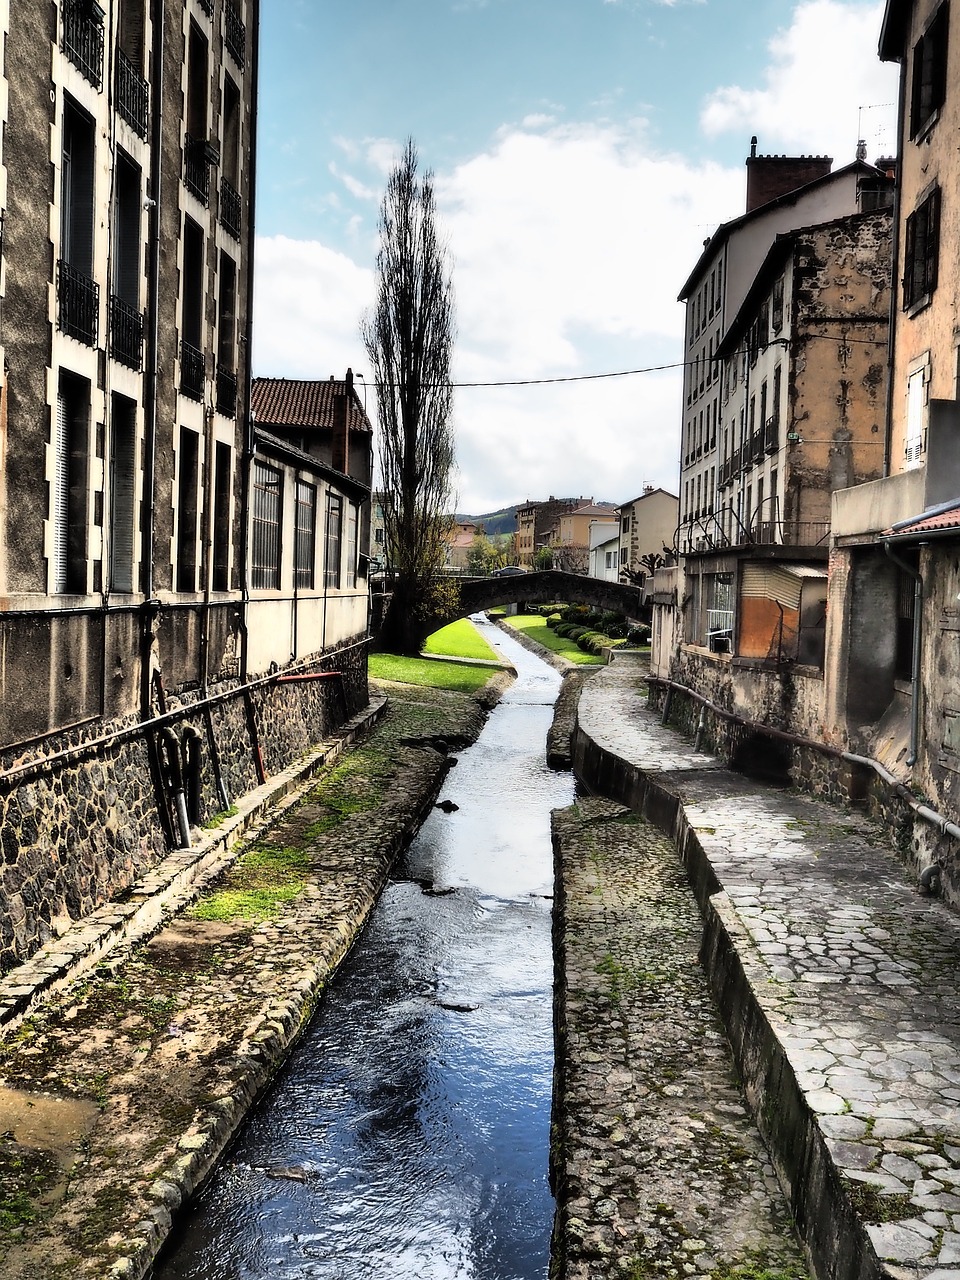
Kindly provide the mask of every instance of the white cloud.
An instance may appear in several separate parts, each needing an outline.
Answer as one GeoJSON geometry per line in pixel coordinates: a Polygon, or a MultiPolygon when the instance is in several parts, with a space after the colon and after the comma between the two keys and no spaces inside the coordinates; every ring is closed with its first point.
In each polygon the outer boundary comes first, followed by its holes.
{"type": "Polygon", "coordinates": [[[315,241],[294,240],[284,236],[258,238],[256,247],[255,268],[255,316],[253,366],[255,375],[318,378],[343,375],[348,366],[362,372],[367,361],[359,335],[360,314],[374,299],[375,282],[373,271],[315,241]]]}
{"type": "Polygon", "coordinates": [[[770,60],[762,76],[762,87],[749,89],[738,85],[724,85],[707,98],[700,121],[708,137],[734,131],[744,135],[757,134],[761,152],[784,151],[832,155],[839,166],[854,160],[858,137],[868,141],[868,158],[896,154],[897,67],[879,62],[876,52],[884,7],[882,3],[852,4],[836,0],[806,0],[794,9],[790,26],[779,32],[769,43],[770,60]]]}

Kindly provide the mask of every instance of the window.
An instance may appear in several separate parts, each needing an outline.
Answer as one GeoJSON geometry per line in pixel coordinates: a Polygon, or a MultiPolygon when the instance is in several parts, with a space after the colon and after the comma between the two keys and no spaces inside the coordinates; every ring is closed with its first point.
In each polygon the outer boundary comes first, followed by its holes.
{"type": "Polygon", "coordinates": [[[912,138],[917,138],[935,118],[945,100],[947,79],[947,52],[949,17],[949,7],[947,3],[942,3],[926,31],[914,46],[911,88],[910,131],[912,138]]]}
{"type": "Polygon", "coordinates": [[[185,109],[184,168],[184,182],[190,192],[205,205],[209,197],[209,163],[208,138],[209,59],[208,41],[194,21],[190,22],[187,53],[187,77],[185,109]]]}
{"type": "Polygon", "coordinates": [[[237,396],[236,357],[236,286],[237,272],[234,260],[221,250],[219,261],[219,281],[217,347],[217,410],[229,417],[235,416],[237,396]]]}
{"type": "Polygon", "coordinates": [[[219,217],[224,228],[234,239],[239,239],[241,230],[241,212],[239,191],[240,175],[240,92],[230,75],[224,77],[220,200],[219,217]]]}
{"type": "Polygon", "coordinates": [[[64,104],[61,203],[61,240],[58,288],[58,324],[62,331],[88,345],[97,345],[99,289],[93,278],[94,203],[94,120],[67,97],[64,104]]]}
{"type": "Polygon", "coordinates": [[[314,572],[316,527],[316,507],[317,491],[316,486],[297,480],[296,499],[294,563],[294,579],[296,588],[309,590],[314,588],[315,582],[314,572]]]}
{"type": "Polygon", "coordinates": [[[63,30],[61,47],[67,56],[90,83],[100,90],[102,79],[104,46],[103,11],[93,0],[65,0],[63,11],[63,30]]]}
{"type": "Polygon", "coordinates": [[[358,535],[358,508],[356,503],[350,502],[347,509],[346,548],[346,587],[355,587],[357,571],[358,535]]]}
{"type": "Polygon", "coordinates": [[[921,465],[924,451],[925,423],[925,412],[927,400],[927,368],[923,366],[910,374],[907,381],[906,430],[905,445],[905,465],[911,469],[921,465]]]}
{"type": "Polygon", "coordinates": [[[774,283],[772,298],[772,314],[771,319],[772,327],[775,333],[780,333],[783,326],[784,292],[784,279],[781,275],[774,283]]]}
{"type": "Polygon", "coordinates": [[[202,400],[204,387],[203,324],[203,293],[204,236],[201,227],[189,217],[184,217],[183,258],[181,281],[181,355],[180,390],[193,399],[202,400]]]}
{"type": "Polygon", "coordinates": [[[342,539],[343,499],[338,495],[329,492],[327,496],[326,513],[324,566],[324,584],[326,588],[338,589],[341,584],[341,543],[342,539]]]}
{"type": "Polygon", "coordinates": [[[199,506],[199,434],[182,426],[180,432],[180,455],[178,462],[176,590],[191,593],[197,591],[197,541],[199,506]]]}
{"type": "Polygon", "coordinates": [[[936,287],[937,279],[939,248],[939,216],[940,194],[939,188],[934,188],[912,214],[906,219],[903,290],[905,308],[909,308],[929,298],[936,287]]]}
{"type": "Polygon", "coordinates": [[[230,587],[230,514],[232,455],[231,445],[217,441],[215,455],[214,521],[213,532],[213,577],[212,586],[214,591],[227,591],[230,587]]]}
{"type": "Polygon", "coordinates": [[[251,584],[254,590],[280,589],[280,573],[282,476],[279,471],[256,460],[254,464],[253,489],[253,519],[251,565],[251,584]]]}
{"type": "Polygon", "coordinates": [[[118,592],[132,592],[134,588],[134,556],[136,523],[136,402],[115,393],[111,396],[110,575],[111,589],[118,592]]]}
{"type": "Polygon", "coordinates": [[[142,139],[146,137],[149,114],[149,89],[143,76],[145,40],[143,0],[123,0],[120,5],[117,59],[115,78],[117,111],[142,139]]]}
{"type": "Polygon", "coordinates": [[[90,417],[90,383],[84,379],[62,371],[58,392],[54,427],[53,448],[55,473],[52,488],[52,588],[55,593],[85,593],[87,587],[89,421],[90,417]]]}
{"type": "Polygon", "coordinates": [[[110,350],[115,359],[132,368],[140,369],[142,361],[143,333],[143,317],[140,307],[141,242],[141,172],[138,166],[121,152],[118,156],[115,172],[114,215],[114,248],[112,270],[110,312],[110,350]]]}

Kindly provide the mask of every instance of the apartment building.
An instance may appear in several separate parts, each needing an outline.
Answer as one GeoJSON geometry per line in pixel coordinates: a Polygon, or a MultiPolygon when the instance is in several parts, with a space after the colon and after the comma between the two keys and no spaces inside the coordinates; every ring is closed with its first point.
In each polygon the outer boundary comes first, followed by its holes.
{"type": "Polygon", "coordinates": [[[518,507],[516,512],[517,532],[518,564],[527,567],[533,567],[537,552],[548,546],[558,532],[560,517],[581,507],[590,506],[593,502],[592,497],[583,497],[559,499],[551,495],[547,500],[538,502],[528,501],[518,507]]]}
{"type": "Polygon", "coordinates": [[[5,114],[0,172],[4,213],[2,308],[4,457],[0,563],[3,645],[12,658],[0,674],[0,740],[5,746],[95,719],[143,711],[144,662],[168,689],[205,681],[238,668],[233,618],[240,595],[241,467],[245,436],[257,11],[256,0],[185,0],[185,4],[64,0],[59,5],[4,5],[5,114]]]}

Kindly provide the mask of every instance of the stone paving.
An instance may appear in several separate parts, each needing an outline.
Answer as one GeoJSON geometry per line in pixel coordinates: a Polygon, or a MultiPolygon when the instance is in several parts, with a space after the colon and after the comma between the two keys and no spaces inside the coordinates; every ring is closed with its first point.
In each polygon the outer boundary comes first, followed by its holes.
{"type": "Polygon", "coordinates": [[[673,844],[648,823],[609,801],[591,799],[554,814],[554,843],[557,855],[556,956],[558,977],[557,1102],[554,1119],[553,1174],[558,1207],[552,1275],[558,1280],[611,1280],[615,1277],[688,1277],[693,1280],[722,1276],[806,1277],[807,1270],[774,1169],[744,1101],[728,1045],[703,971],[697,963],[703,922],[673,844]]]}
{"type": "Polygon", "coordinates": [[[890,850],[886,836],[859,813],[732,774],[646,710],[642,673],[617,661],[583,688],[578,733],[621,772],[629,765],[647,789],[643,805],[669,814],[664,797],[680,798],[673,833],[706,913],[705,958],[751,1100],[819,1273],[960,1280],[960,920],[943,902],[920,893],[912,875],[890,850]]]}

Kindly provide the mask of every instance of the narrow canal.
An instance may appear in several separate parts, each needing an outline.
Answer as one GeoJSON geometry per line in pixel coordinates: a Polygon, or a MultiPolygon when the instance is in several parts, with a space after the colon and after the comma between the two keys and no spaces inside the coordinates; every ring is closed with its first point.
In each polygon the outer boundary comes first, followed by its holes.
{"type": "Polygon", "coordinates": [[[574,778],[546,769],[545,740],[560,682],[554,671],[492,625],[480,628],[515,666],[519,677],[490,717],[480,738],[448,775],[441,797],[459,808],[433,812],[397,868],[358,944],[339,972],[315,1020],[273,1088],[251,1118],[155,1273],[157,1280],[252,1280],[264,1277],[328,1280],[531,1280],[546,1277],[553,1210],[547,1172],[553,1055],[551,914],[553,882],[549,811],[573,802],[574,778]]]}

